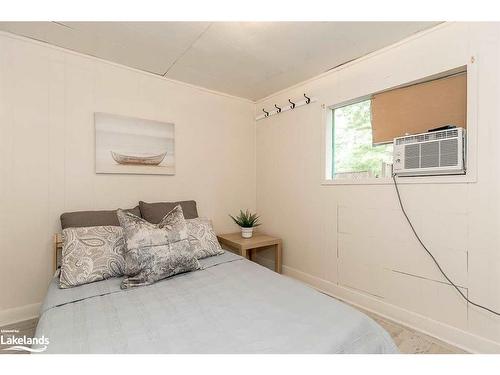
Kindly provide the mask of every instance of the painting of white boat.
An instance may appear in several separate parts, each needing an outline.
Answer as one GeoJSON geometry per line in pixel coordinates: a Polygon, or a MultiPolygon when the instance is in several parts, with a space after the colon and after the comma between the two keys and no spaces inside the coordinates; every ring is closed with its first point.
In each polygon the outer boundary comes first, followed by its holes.
{"type": "Polygon", "coordinates": [[[111,154],[113,158],[117,163],[122,164],[148,165],[156,165],[160,164],[166,155],[166,152],[158,155],[123,155],[119,153],[111,151],[111,154]]]}
{"type": "Polygon", "coordinates": [[[95,113],[96,155],[96,173],[150,174],[164,174],[171,175],[175,174],[175,155],[174,150],[175,140],[174,123],[169,123],[135,118],[103,113],[95,113]]]}

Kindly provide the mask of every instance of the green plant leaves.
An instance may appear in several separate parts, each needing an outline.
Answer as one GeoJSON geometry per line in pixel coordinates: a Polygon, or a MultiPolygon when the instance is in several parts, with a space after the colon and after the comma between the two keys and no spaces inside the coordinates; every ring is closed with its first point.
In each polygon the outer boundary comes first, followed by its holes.
{"type": "Polygon", "coordinates": [[[235,217],[231,215],[229,215],[235,223],[241,227],[248,228],[255,227],[261,224],[260,222],[259,224],[259,217],[256,213],[252,213],[247,209],[244,213],[241,209],[239,215],[235,217]]]}

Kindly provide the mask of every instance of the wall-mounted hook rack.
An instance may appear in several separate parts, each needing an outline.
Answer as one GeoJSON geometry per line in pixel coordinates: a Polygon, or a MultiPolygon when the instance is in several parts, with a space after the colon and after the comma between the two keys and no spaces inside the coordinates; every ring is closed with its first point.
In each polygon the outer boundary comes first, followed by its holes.
{"type": "Polygon", "coordinates": [[[304,99],[295,102],[288,98],[289,105],[284,106],[280,107],[276,104],[274,104],[275,109],[268,111],[264,108],[262,109],[263,113],[257,116],[256,121],[262,120],[262,119],[294,109],[306,105],[316,102],[318,100],[315,98],[306,96],[304,93],[304,99]]]}

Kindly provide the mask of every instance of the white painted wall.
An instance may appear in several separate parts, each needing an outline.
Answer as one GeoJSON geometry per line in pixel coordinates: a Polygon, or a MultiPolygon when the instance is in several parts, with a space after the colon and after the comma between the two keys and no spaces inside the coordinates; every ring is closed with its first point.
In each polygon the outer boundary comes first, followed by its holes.
{"type": "Polygon", "coordinates": [[[284,272],[314,285],[330,293],[474,351],[500,352],[500,318],[467,305],[443,279],[415,240],[399,209],[393,185],[321,185],[323,132],[326,116],[322,104],[329,106],[454,68],[468,64],[471,56],[475,56],[475,72],[469,94],[469,104],[477,107],[469,125],[477,127],[477,182],[446,184],[409,184],[401,186],[402,196],[418,231],[451,276],[461,285],[472,299],[500,311],[500,153],[498,145],[500,140],[500,24],[450,23],[436,28],[258,102],[255,109],[273,108],[274,103],[284,105],[288,98],[300,98],[304,92],[320,99],[317,103],[257,122],[257,208],[262,217],[264,230],[282,237],[284,242],[284,272]]]}
{"type": "Polygon", "coordinates": [[[220,94],[158,77],[11,35],[2,33],[0,41],[0,207],[0,325],[34,316],[45,293],[52,271],[52,234],[60,230],[59,215],[64,211],[129,207],[136,205],[139,200],[158,201],[193,199],[197,200],[200,215],[212,218],[217,232],[236,230],[227,214],[245,206],[255,210],[255,147],[254,106],[252,102],[220,94]],[[95,175],[94,170],[94,112],[103,112],[176,123],[176,176],[122,175],[95,175]]]}

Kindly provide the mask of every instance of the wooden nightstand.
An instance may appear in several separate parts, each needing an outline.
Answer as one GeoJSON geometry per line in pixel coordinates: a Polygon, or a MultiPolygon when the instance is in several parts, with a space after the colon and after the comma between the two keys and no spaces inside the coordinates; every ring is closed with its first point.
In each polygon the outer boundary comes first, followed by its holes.
{"type": "Polygon", "coordinates": [[[240,255],[252,261],[253,253],[262,248],[273,246],[275,253],[275,271],[281,274],[282,262],[282,242],[280,238],[270,236],[258,233],[254,233],[253,237],[248,239],[241,237],[241,232],[236,233],[222,234],[217,236],[220,243],[227,246],[232,249],[239,252],[240,255]]]}

